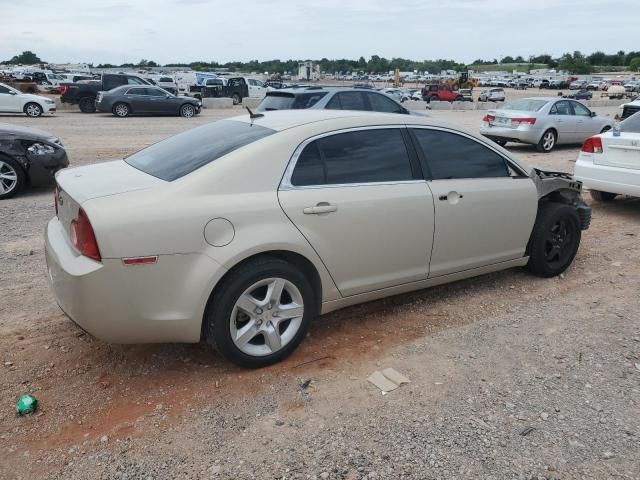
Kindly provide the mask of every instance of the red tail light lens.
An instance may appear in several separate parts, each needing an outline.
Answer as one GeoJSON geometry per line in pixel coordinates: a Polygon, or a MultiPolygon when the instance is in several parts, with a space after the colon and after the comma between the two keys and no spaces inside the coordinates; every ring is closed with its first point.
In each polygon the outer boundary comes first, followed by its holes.
{"type": "Polygon", "coordinates": [[[496,118],[495,115],[487,114],[483,117],[483,121],[486,122],[493,122],[495,119],[496,118]]]}
{"type": "Polygon", "coordinates": [[[512,118],[511,121],[512,125],[519,126],[517,125],[526,124],[532,125],[535,124],[537,119],[533,117],[528,117],[524,118],[512,118]]]}
{"type": "Polygon", "coordinates": [[[603,153],[603,149],[601,137],[595,136],[587,139],[584,143],[581,150],[586,153],[596,153],[600,154],[603,153]]]}
{"type": "Polygon", "coordinates": [[[65,85],[61,85],[59,88],[60,94],[65,94],[67,91],[69,87],[65,85]]]}
{"type": "Polygon", "coordinates": [[[71,239],[74,246],[81,254],[97,261],[101,261],[101,255],[93,229],[86,212],[82,209],[80,209],[77,219],[72,220],[70,228],[71,232],[71,239]]]}

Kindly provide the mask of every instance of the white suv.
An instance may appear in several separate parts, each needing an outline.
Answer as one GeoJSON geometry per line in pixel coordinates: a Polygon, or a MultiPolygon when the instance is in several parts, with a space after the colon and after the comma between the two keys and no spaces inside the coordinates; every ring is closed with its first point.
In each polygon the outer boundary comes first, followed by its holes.
{"type": "Polygon", "coordinates": [[[490,101],[495,102],[505,101],[506,96],[504,90],[501,88],[492,88],[487,90],[483,90],[479,95],[478,100],[484,102],[490,101]]]}

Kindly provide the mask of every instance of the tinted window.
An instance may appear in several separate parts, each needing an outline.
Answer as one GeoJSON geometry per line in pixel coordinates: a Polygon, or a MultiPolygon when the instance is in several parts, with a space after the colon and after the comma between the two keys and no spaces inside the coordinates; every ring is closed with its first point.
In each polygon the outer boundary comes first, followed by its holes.
{"type": "Polygon", "coordinates": [[[402,107],[392,100],[381,94],[373,93],[366,93],[372,110],[377,112],[398,113],[405,113],[402,107]]]}
{"type": "Polygon", "coordinates": [[[173,82],[173,79],[169,77],[162,77],[157,81],[164,82],[173,82]]]}
{"type": "Polygon", "coordinates": [[[127,92],[128,95],[147,95],[147,89],[143,88],[130,88],[127,92]]]}
{"type": "Polygon", "coordinates": [[[415,129],[413,131],[426,158],[433,179],[504,177],[509,176],[509,172],[505,160],[498,154],[474,140],[457,134],[437,130],[415,129]]]}
{"type": "Polygon", "coordinates": [[[555,103],[552,107],[550,111],[550,114],[564,115],[572,115],[571,107],[568,101],[560,101],[555,103]]]}
{"type": "Polygon", "coordinates": [[[358,110],[367,110],[362,93],[360,92],[340,92],[333,97],[327,105],[326,109],[358,110]]]}
{"type": "Polygon", "coordinates": [[[306,93],[294,95],[293,93],[283,92],[274,92],[267,95],[258,107],[257,111],[281,110],[292,109],[304,109],[309,108],[316,104],[320,99],[327,95],[327,92],[320,92],[306,93]]]}
{"type": "Polygon", "coordinates": [[[211,123],[185,132],[162,141],[136,153],[126,159],[128,164],[146,173],[167,181],[171,181],[186,175],[203,166],[235,150],[276,132],[267,128],[242,122],[225,120],[211,123]]]}
{"type": "Polygon", "coordinates": [[[409,180],[413,179],[410,162],[402,134],[400,129],[376,129],[338,134],[319,139],[308,146],[300,157],[302,163],[297,164],[292,177],[292,184],[298,186],[311,185],[365,183],[409,180]]]}
{"type": "Polygon", "coordinates": [[[591,113],[589,109],[582,104],[578,102],[573,102],[572,104],[574,108],[575,115],[584,116],[586,116],[590,117],[591,113]]]}
{"type": "Polygon", "coordinates": [[[167,95],[167,92],[163,90],[155,88],[147,88],[146,90],[148,95],[154,96],[157,97],[159,96],[164,97],[167,95]]]}
{"type": "Polygon", "coordinates": [[[136,77],[127,77],[127,83],[130,85],[145,85],[146,83],[140,79],[136,77]]]}
{"type": "Polygon", "coordinates": [[[0,85],[0,93],[2,93],[6,94],[10,93],[10,91],[7,87],[0,85]]]}

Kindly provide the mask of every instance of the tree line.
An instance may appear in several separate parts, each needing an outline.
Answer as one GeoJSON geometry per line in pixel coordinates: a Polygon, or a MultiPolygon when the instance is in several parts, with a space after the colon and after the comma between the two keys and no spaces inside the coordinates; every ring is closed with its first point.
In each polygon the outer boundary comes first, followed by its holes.
{"type": "MultiPolygon", "coordinates": [[[[540,64],[578,74],[588,74],[600,69],[608,67],[624,68],[633,71],[640,71],[640,51],[625,52],[621,50],[614,54],[607,54],[599,50],[586,56],[579,51],[569,52],[555,58],[548,54],[532,55],[526,59],[521,56],[506,56],[499,60],[476,59],[470,66],[450,59],[425,60],[419,61],[397,57],[389,59],[374,54],[368,60],[361,56],[358,60],[346,59],[327,59],[313,60],[313,64],[318,64],[323,72],[331,73],[338,72],[356,72],[383,73],[395,70],[438,73],[443,70],[453,70],[460,71],[480,65],[505,64],[505,69],[509,69],[508,64],[529,64],[531,69],[540,64]]],[[[297,73],[299,60],[290,59],[284,61],[276,59],[264,61],[254,60],[246,62],[237,61],[222,63],[215,61],[199,61],[188,63],[168,63],[164,67],[182,67],[202,71],[225,69],[231,71],[243,71],[277,73],[297,73]]],[[[47,63],[39,58],[34,52],[26,51],[0,63],[9,64],[33,65],[47,63]]],[[[118,65],[106,63],[98,65],[94,68],[150,68],[163,66],[152,60],[143,59],[136,63],[126,63],[118,65]]]]}

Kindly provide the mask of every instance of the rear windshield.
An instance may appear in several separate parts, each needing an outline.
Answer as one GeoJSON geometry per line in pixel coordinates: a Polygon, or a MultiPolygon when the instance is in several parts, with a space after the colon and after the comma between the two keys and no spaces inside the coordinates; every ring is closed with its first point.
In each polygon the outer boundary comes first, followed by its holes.
{"type": "Polygon", "coordinates": [[[510,102],[501,107],[502,110],[514,110],[523,111],[534,112],[538,111],[544,107],[548,102],[547,100],[527,99],[522,99],[510,102]]]}
{"type": "Polygon", "coordinates": [[[313,92],[297,94],[286,92],[273,92],[266,96],[257,109],[257,111],[283,110],[294,109],[306,109],[311,107],[316,104],[319,100],[325,96],[329,92],[313,92]]]}
{"type": "Polygon", "coordinates": [[[241,147],[275,133],[272,129],[239,121],[225,120],[212,123],[192,129],[157,143],[126,158],[128,164],[148,174],[166,181],[172,181],[184,176],[213,161],[241,147]]]}

